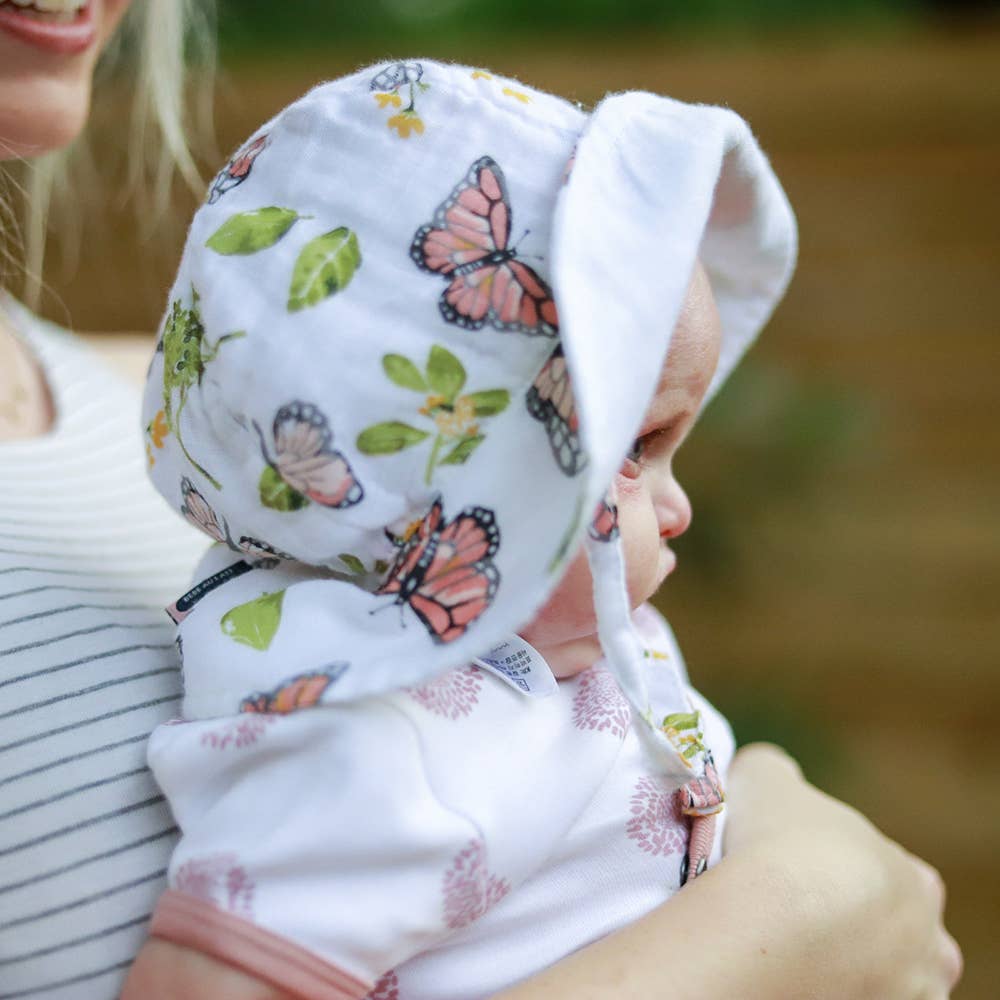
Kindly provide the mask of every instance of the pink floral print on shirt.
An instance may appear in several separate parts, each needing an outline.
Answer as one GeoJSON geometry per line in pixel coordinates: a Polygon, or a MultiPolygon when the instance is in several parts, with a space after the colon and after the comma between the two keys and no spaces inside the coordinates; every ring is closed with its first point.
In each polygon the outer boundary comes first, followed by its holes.
{"type": "Polygon", "coordinates": [[[224,853],[192,859],[179,866],[172,879],[172,888],[210,903],[219,908],[243,917],[249,918],[253,916],[254,883],[235,854],[224,853]]]}
{"type": "Polygon", "coordinates": [[[487,870],[484,844],[478,840],[472,840],[455,858],[443,878],[443,899],[445,923],[449,930],[456,930],[466,927],[481,917],[510,891],[510,885],[506,879],[501,878],[487,870]]]}
{"type": "Polygon", "coordinates": [[[393,970],[389,970],[378,980],[373,988],[362,1000],[400,1000],[399,986],[398,978],[393,970]]]}
{"type": "Polygon", "coordinates": [[[483,681],[482,674],[478,667],[470,665],[464,668],[453,670],[421,686],[407,689],[409,696],[420,705],[434,714],[453,720],[469,715],[477,705],[483,681]]]}
{"type": "Polygon", "coordinates": [[[265,715],[255,715],[228,722],[216,729],[202,733],[200,740],[201,745],[215,750],[242,749],[252,746],[263,737],[268,726],[274,721],[272,717],[265,715]]]}
{"type": "Polygon", "coordinates": [[[643,776],[636,784],[630,803],[631,817],[626,824],[626,834],[644,852],[660,856],[683,854],[689,837],[689,823],[682,813],[676,792],[669,782],[657,776],[643,776]]]}
{"type": "Polygon", "coordinates": [[[577,729],[608,732],[620,739],[624,738],[630,722],[631,712],[628,704],[617,682],[609,670],[601,666],[593,666],[581,675],[573,703],[573,724],[577,729]]]}

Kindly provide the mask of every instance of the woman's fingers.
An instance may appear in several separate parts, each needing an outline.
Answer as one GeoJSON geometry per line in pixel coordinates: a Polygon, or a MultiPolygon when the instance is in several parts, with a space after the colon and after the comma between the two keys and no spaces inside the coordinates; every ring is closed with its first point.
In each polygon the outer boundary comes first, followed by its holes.
{"type": "Polygon", "coordinates": [[[811,787],[805,782],[797,762],[779,747],[765,742],[745,746],[738,751],[730,767],[725,786],[727,817],[728,821],[724,832],[724,849],[726,853],[753,845],[774,836],[787,824],[789,812],[795,810],[803,792],[811,787]]]}
{"type": "Polygon", "coordinates": [[[779,746],[770,743],[760,742],[746,745],[739,750],[732,763],[729,773],[730,781],[753,780],[754,776],[773,780],[790,779],[802,780],[802,773],[797,761],[779,746]]]}
{"type": "Polygon", "coordinates": [[[809,785],[795,761],[778,747],[759,743],[743,748],[736,756],[726,785],[728,817],[725,848],[729,854],[752,852],[752,857],[783,864],[794,891],[804,900],[822,900],[822,906],[804,911],[819,920],[817,938],[840,940],[849,957],[836,950],[826,955],[834,974],[827,984],[836,983],[823,997],[870,998],[872,983],[878,983],[877,996],[893,1000],[945,1000],[962,974],[962,950],[944,927],[946,891],[940,872],[887,837],[856,810],[809,785]]]}

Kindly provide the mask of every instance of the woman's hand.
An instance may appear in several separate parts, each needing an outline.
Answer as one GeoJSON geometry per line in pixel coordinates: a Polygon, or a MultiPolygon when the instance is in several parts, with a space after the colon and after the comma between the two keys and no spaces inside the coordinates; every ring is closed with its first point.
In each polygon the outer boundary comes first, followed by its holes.
{"type": "Polygon", "coordinates": [[[494,1000],[669,1000],[944,1000],[962,972],[961,952],[943,927],[944,886],[937,872],[884,836],[856,811],[820,792],[804,780],[795,762],[776,747],[755,744],[738,753],[727,779],[727,857],[650,914],[501,995],[494,1000]]]}
{"type": "Polygon", "coordinates": [[[942,925],[946,890],[938,871],[884,836],[856,810],[824,794],[804,780],[796,763],[777,747],[759,743],[745,748],[734,759],[727,784],[728,818],[725,847],[731,857],[755,858],[787,888],[790,910],[797,915],[797,927],[788,943],[789,977],[801,985],[782,995],[822,998],[878,998],[882,1000],[936,1000],[947,997],[962,973],[961,950],[942,925]]]}

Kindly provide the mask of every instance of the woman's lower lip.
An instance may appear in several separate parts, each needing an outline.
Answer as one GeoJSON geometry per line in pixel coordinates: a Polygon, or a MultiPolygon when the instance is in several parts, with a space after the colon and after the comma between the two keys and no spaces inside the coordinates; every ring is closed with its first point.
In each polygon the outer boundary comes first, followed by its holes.
{"type": "Polygon", "coordinates": [[[64,22],[40,19],[9,3],[0,3],[0,31],[42,50],[58,54],[68,55],[81,53],[93,44],[97,35],[94,13],[95,0],[91,0],[76,15],[72,21],[64,22]]]}

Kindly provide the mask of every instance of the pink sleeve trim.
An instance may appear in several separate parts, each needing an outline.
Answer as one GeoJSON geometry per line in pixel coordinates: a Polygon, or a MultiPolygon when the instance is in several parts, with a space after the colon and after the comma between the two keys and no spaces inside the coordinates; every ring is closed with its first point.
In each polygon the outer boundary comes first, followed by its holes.
{"type": "Polygon", "coordinates": [[[150,925],[150,933],[176,944],[194,949],[243,971],[302,1000],[362,1000],[372,987],[288,940],[263,929],[194,896],[169,889],[159,900],[150,925]]]}

